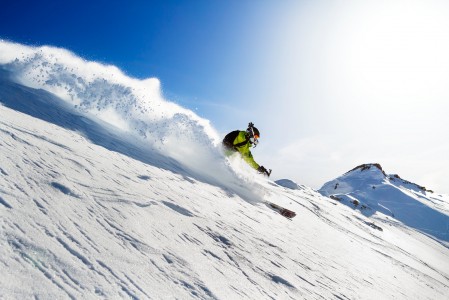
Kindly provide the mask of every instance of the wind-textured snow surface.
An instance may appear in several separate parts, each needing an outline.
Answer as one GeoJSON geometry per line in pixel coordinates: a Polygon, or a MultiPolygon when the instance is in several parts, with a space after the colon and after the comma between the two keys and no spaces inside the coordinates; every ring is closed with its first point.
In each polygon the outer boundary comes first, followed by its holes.
{"type": "MultiPolygon", "coordinates": [[[[153,128],[150,119],[146,136],[137,134],[132,127],[120,126],[106,118],[101,118],[93,111],[84,111],[55,91],[28,83],[11,60],[1,66],[0,89],[0,154],[0,299],[92,299],[423,299],[445,299],[449,293],[449,249],[439,242],[393,219],[380,218],[373,221],[356,211],[301,185],[296,185],[294,189],[284,187],[251,173],[242,178],[230,171],[226,161],[214,147],[207,148],[206,157],[219,157],[214,161],[202,157],[202,151],[189,154],[193,161],[208,163],[215,174],[180,163],[172,144],[149,141],[160,135],[171,135],[170,130],[153,128]],[[292,220],[286,219],[264,205],[261,199],[272,201],[295,211],[298,215],[292,220]]],[[[197,117],[184,113],[188,126],[174,125],[213,145],[213,138],[206,128],[196,124],[197,117]]],[[[131,116],[122,118],[125,124],[132,124],[137,118],[131,116]]],[[[7,47],[18,47],[15,55],[23,55],[21,46],[6,43],[7,47]]],[[[85,98],[94,99],[96,89],[92,88],[85,98]]],[[[47,48],[39,48],[47,56],[47,48]]],[[[79,106],[85,100],[79,96],[79,106]]]]}

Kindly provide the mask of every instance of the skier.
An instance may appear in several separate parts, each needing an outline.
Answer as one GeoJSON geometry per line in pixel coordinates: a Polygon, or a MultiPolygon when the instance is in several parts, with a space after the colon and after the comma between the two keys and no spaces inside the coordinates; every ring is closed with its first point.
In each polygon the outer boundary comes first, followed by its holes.
{"type": "Polygon", "coordinates": [[[256,147],[260,136],[260,132],[254,125],[252,122],[250,122],[246,131],[235,130],[229,133],[224,137],[223,142],[223,146],[225,150],[225,154],[228,156],[235,152],[239,152],[242,157],[248,164],[259,172],[270,177],[271,171],[256,163],[254,159],[250,150],[251,146],[256,147]]]}

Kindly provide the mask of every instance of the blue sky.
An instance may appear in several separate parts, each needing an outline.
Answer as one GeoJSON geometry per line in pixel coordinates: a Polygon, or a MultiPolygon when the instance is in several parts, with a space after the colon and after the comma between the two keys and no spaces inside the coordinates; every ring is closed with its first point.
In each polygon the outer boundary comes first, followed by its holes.
{"type": "Polygon", "coordinates": [[[447,81],[449,75],[449,4],[442,0],[344,1],[147,1],[78,1],[69,3],[52,1],[16,1],[3,2],[0,12],[0,38],[32,45],[49,45],[66,48],[84,58],[115,65],[130,76],[139,78],[158,77],[166,98],[195,111],[200,116],[208,119],[221,134],[239,128],[243,129],[250,120],[261,130],[261,142],[253,154],[258,162],[273,170],[273,177],[292,179],[315,188],[362,163],[379,162],[388,173],[398,173],[402,177],[440,192],[449,193],[447,182],[449,166],[449,121],[447,117],[449,92],[447,81]]]}
{"type": "Polygon", "coordinates": [[[253,41],[258,38],[261,33],[260,27],[273,17],[272,13],[276,8],[275,2],[269,1],[169,1],[79,1],[71,3],[52,1],[19,1],[2,3],[0,36],[5,39],[33,45],[41,45],[46,44],[66,48],[87,59],[109,63],[117,66],[130,76],[139,78],[156,77],[161,80],[166,97],[174,101],[194,109],[198,108],[198,113],[204,117],[218,118],[217,113],[222,111],[221,103],[227,103],[229,107],[242,101],[240,95],[245,79],[251,76],[255,57],[254,53],[256,45],[253,41]]]}

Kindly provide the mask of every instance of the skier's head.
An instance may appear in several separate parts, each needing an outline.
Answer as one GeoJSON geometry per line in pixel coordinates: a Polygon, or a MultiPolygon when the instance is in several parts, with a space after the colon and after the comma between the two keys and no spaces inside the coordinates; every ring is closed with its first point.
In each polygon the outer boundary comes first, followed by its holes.
{"type": "Polygon", "coordinates": [[[254,147],[258,144],[258,140],[260,136],[260,132],[259,131],[254,125],[251,121],[248,126],[247,132],[249,135],[250,139],[250,143],[255,145],[254,146],[254,147]]]}

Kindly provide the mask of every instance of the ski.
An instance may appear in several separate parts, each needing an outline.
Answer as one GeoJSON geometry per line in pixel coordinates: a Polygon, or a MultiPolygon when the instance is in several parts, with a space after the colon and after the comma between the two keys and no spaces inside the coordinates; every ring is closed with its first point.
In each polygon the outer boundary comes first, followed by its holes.
{"type": "Polygon", "coordinates": [[[291,219],[296,216],[296,213],[290,210],[273,203],[268,201],[265,202],[265,203],[268,207],[277,212],[283,216],[289,219],[291,219]]]}

